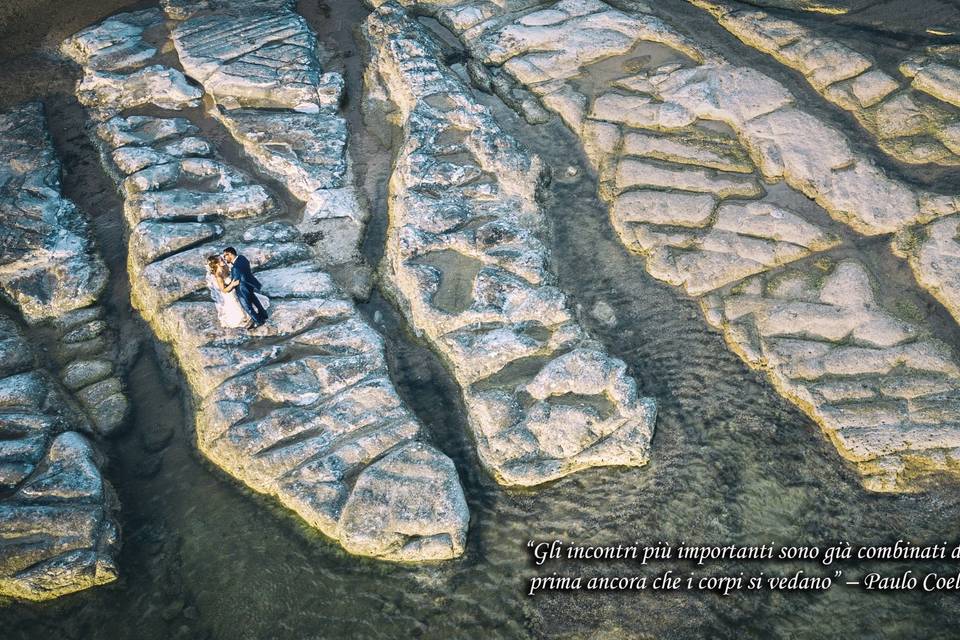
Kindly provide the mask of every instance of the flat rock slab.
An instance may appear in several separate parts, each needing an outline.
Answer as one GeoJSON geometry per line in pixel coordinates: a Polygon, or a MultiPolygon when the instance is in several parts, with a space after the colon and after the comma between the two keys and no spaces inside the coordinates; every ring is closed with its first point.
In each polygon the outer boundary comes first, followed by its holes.
{"type": "Polygon", "coordinates": [[[857,464],[867,488],[877,491],[903,490],[902,477],[940,471],[958,472],[955,458],[960,450],[960,430],[955,419],[960,413],[960,369],[948,346],[929,336],[919,324],[907,317],[898,317],[896,300],[879,304],[877,282],[859,262],[848,260],[825,262],[752,277],[734,287],[702,299],[708,320],[723,331],[728,343],[752,366],[765,371],[782,394],[806,408],[846,458],[857,464]]]}
{"type": "MultiPolygon", "coordinates": [[[[129,271],[133,302],[160,338],[170,344],[200,408],[197,417],[197,445],[208,458],[249,487],[272,496],[351,552],[396,561],[443,560],[463,555],[469,515],[453,462],[424,441],[423,427],[403,402],[389,379],[381,336],[371,329],[321,266],[295,226],[281,219],[272,193],[256,180],[224,162],[193,125],[181,118],[157,118],[119,113],[97,127],[98,141],[125,195],[125,214],[131,230],[129,271]],[[268,323],[253,331],[222,327],[206,287],[205,258],[232,244],[250,259],[270,303],[268,323]]],[[[218,100],[240,87],[249,96],[280,96],[278,104],[252,98],[246,107],[290,104],[282,90],[270,90],[269,82],[282,83],[290,92],[309,91],[318,102],[310,52],[315,40],[300,17],[292,13],[279,21],[239,18],[234,31],[208,27],[224,17],[205,13],[177,27],[179,53],[193,73],[201,73],[206,87],[219,86],[218,100]],[[232,63],[217,63],[233,44],[243,49],[232,63]],[[258,49],[267,61],[258,67],[258,49]],[[277,73],[261,84],[271,68],[277,73]]],[[[327,140],[296,140],[296,151],[270,150],[289,162],[318,160],[327,140]]],[[[270,125],[278,135],[292,135],[275,122],[270,125]]],[[[327,133],[327,129],[304,129],[306,136],[327,133]]],[[[249,120],[245,132],[252,137],[257,124],[249,120]]],[[[224,3],[206,3],[204,11],[214,11],[224,3]]],[[[297,104],[311,98],[298,95],[297,104]]]]}
{"type": "Polygon", "coordinates": [[[107,270],[102,260],[94,252],[85,219],[70,200],[63,198],[60,189],[60,165],[45,125],[44,109],[40,103],[29,103],[0,114],[0,228],[2,232],[2,247],[0,251],[0,286],[30,319],[37,320],[57,316],[67,311],[94,303],[106,286],[107,270]]]}
{"type": "Polygon", "coordinates": [[[0,318],[0,400],[0,490],[4,496],[0,501],[0,595],[29,600],[45,600],[110,582],[118,577],[116,561],[119,549],[119,531],[116,519],[117,504],[112,489],[100,473],[104,461],[86,438],[72,429],[91,430],[83,414],[71,406],[47,372],[36,368],[32,351],[18,327],[7,317],[0,318]]]}
{"type": "Polygon", "coordinates": [[[840,41],[819,35],[811,29],[790,20],[757,10],[736,8],[722,0],[689,0],[694,4],[711,12],[722,26],[748,45],[770,55],[783,64],[801,73],[814,89],[827,100],[852,114],[870,135],[876,138],[881,149],[895,159],[912,164],[934,163],[944,165],[960,165],[956,135],[953,131],[960,118],[960,68],[925,56],[907,58],[900,67],[912,80],[910,87],[901,86],[899,81],[877,67],[873,60],[840,41]],[[917,98],[917,91],[933,96],[943,103],[917,98]]]}
{"type": "Polygon", "coordinates": [[[428,32],[396,5],[388,4],[373,12],[362,28],[373,53],[366,84],[379,99],[393,104],[404,135],[395,161],[389,197],[390,217],[383,273],[389,288],[412,325],[445,359],[461,387],[481,462],[504,485],[537,485],[589,467],[611,465],[639,466],[647,463],[656,410],[653,400],[638,397],[635,382],[627,376],[625,363],[611,357],[578,326],[548,268],[548,253],[542,239],[547,225],[535,198],[542,172],[540,160],[525,150],[474,100],[457,76],[440,62],[442,57],[428,32]]]}
{"type": "Polygon", "coordinates": [[[177,25],[171,33],[181,62],[187,74],[198,80],[216,101],[226,107],[306,108],[309,104],[319,108],[323,94],[320,89],[322,75],[316,56],[316,38],[302,17],[290,10],[203,15],[191,18],[177,25]]]}

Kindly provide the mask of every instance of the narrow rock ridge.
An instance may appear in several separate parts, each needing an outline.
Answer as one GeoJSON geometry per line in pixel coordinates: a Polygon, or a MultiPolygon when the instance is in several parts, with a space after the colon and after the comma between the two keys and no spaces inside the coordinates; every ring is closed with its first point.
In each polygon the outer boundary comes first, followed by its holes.
{"type": "Polygon", "coordinates": [[[114,581],[118,575],[116,560],[119,549],[119,532],[116,520],[118,505],[113,489],[99,471],[105,460],[77,429],[91,434],[94,428],[80,410],[73,406],[48,372],[39,367],[30,345],[13,320],[0,315],[0,595],[29,600],[45,600],[114,581]]]}
{"type": "Polygon", "coordinates": [[[390,183],[388,236],[382,270],[386,288],[413,327],[442,355],[461,387],[480,460],[500,484],[534,486],[589,467],[616,465],[639,466],[647,463],[657,407],[651,399],[637,397],[636,384],[621,361],[612,357],[578,325],[549,269],[545,218],[535,198],[544,173],[539,159],[520,146],[469,93],[462,81],[442,63],[442,54],[428,32],[395,3],[385,4],[371,14],[362,28],[372,52],[365,79],[368,108],[381,108],[403,131],[390,183]]]}
{"type": "Polygon", "coordinates": [[[801,73],[813,88],[827,100],[852,114],[885,153],[902,162],[916,164],[931,163],[954,166],[960,164],[960,94],[960,67],[956,61],[956,47],[935,47],[927,55],[911,56],[898,68],[909,84],[881,70],[874,60],[839,41],[818,36],[810,29],[792,21],[753,9],[738,9],[726,3],[713,0],[688,0],[693,4],[710,11],[721,25],[746,44],[772,56],[781,63],[801,73]]]}
{"type": "Polygon", "coordinates": [[[0,233],[2,237],[0,256],[0,291],[16,305],[30,324],[51,324],[58,338],[53,355],[64,383],[82,404],[98,434],[109,434],[124,423],[128,407],[123,384],[116,369],[117,349],[116,339],[98,302],[107,284],[107,269],[94,248],[86,221],[74,203],[61,195],[60,166],[47,129],[42,104],[34,101],[0,113],[0,233]]]}
{"type": "Polygon", "coordinates": [[[214,103],[208,112],[220,121],[260,170],[284,184],[293,196],[305,205],[299,226],[325,266],[359,261],[359,246],[368,213],[357,196],[347,150],[348,132],[345,118],[338,113],[344,82],[341,73],[323,73],[318,57],[319,47],[316,37],[303,18],[288,8],[292,3],[277,2],[264,4],[238,1],[194,6],[187,13],[184,2],[163,2],[170,18],[187,18],[171,31],[181,64],[188,75],[202,85],[214,103]]]}
{"type": "MultiPolygon", "coordinates": [[[[533,122],[541,117],[522,96],[539,96],[538,109],[556,113],[578,136],[599,177],[599,193],[610,207],[611,221],[625,246],[645,257],[647,271],[699,298],[709,323],[723,332],[727,344],[750,365],[766,372],[780,393],[806,411],[861,473],[865,487],[875,491],[909,491],[921,488],[932,473],[957,472],[960,398],[956,359],[947,346],[933,338],[911,310],[910,293],[877,289],[878,281],[832,219],[867,235],[890,233],[957,212],[955,198],[916,192],[887,176],[871,161],[852,150],[843,133],[799,109],[787,89],[752,68],[734,66],[676,31],[649,7],[636,3],[637,15],[618,11],[597,0],[565,0],[546,6],[520,2],[505,9],[488,2],[411,3],[418,12],[429,13],[457,34],[475,59],[467,64],[477,86],[496,92],[533,122]]],[[[930,224],[947,237],[949,217],[930,224]]],[[[902,247],[915,250],[921,245],[903,240],[902,247]]]]}
{"type": "MultiPolygon", "coordinates": [[[[130,228],[129,265],[133,303],[161,339],[170,345],[198,402],[196,425],[198,447],[210,460],[254,490],[271,495],[352,553],[397,561],[440,560],[462,555],[469,513],[452,460],[423,441],[423,428],[394,390],[385,363],[383,342],[322,268],[299,230],[281,217],[274,196],[251,177],[224,162],[194,124],[184,117],[159,117],[123,112],[127,89],[157,107],[167,98],[143,90],[136,67],[158,61],[137,56],[129,66],[113,65],[120,92],[92,97],[78,88],[78,95],[95,121],[95,138],[102,151],[105,166],[118,183],[125,201],[124,214],[130,228]],[[250,259],[271,301],[269,322],[253,332],[221,328],[205,282],[205,257],[233,244],[250,259]]],[[[159,49],[170,48],[159,10],[148,27],[159,49]]],[[[152,43],[118,42],[126,31],[116,31],[113,46],[136,51],[152,43]]],[[[74,56],[90,73],[97,56],[74,56]]],[[[135,22],[123,14],[110,19],[116,24],[135,22]]]]}

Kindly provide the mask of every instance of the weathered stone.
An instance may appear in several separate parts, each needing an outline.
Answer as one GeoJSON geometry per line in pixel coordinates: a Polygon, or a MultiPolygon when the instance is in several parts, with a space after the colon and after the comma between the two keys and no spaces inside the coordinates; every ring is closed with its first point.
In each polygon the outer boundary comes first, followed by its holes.
{"type": "Polygon", "coordinates": [[[307,201],[316,190],[343,187],[347,164],[346,155],[347,132],[345,119],[335,115],[290,113],[279,111],[234,110],[220,114],[219,118],[252,158],[273,177],[281,181],[300,200],[307,201]]]}
{"type": "Polygon", "coordinates": [[[117,385],[117,393],[110,400],[91,394],[91,401],[82,400],[98,433],[110,433],[122,424],[126,413],[126,402],[119,379],[114,378],[112,361],[117,354],[111,337],[103,328],[96,302],[106,287],[107,269],[94,248],[85,219],[73,203],[62,196],[59,175],[60,169],[46,125],[42,105],[29,102],[0,115],[0,233],[3,237],[0,259],[0,287],[31,323],[53,320],[59,327],[58,357],[67,386],[81,393],[81,387],[109,378],[117,385]],[[97,360],[97,374],[93,375],[87,362],[70,363],[76,358],[97,360]],[[97,317],[87,325],[82,321],[89,313],[97,317]],[[82,342],[90,344],[83,352],[73,346],[82,342]]]}
{"type": "Polygon", "coordinates": [[[469,419],[482,463],[502,485],[536,485],[591,466],[646,464],[655,415],[654,401],[638,397],[634,381],[626,375],[624,363],[609,356],[586,337],[567,308],[563,294],[554,287],[544,243],[545,221],[534,196],[543,171],[539,161],[502,130],[486,109],[475,103],[457,75],[440,62],[430,35],[394,3],[385,4],[371,14],[362,28],[373,52],[367,76],[370,86],[395,104],[404,133],[391,178],[389,230],[383,270],[389,290],[412,325],[444,357],[462,388],[469,419]]]}
{"type": "Polygon", "coordinates": [[[932,62],[920,68],[913,77],[912,86],[941,100],[956,106],[960,106],[960,69],[936,62],[932,62]]]}
{"type": "MultiPolygon", "coordinates": [[[[720,24],[748,45],[771,55],[780,62],[800,72],[823,97],[853,114],[865,129],[879,139],[881,149],[898,160],[910,163],[960,164],[960,158],[954,150],[925,140],[929,137],[942,138],[944,128],[959,120],[953,107],[938,108],[932,105],[917,106],[911,90],[897,91],[901,87],[895,79],[875,67],[870,59],[840,42],[817,36],[807,27],[762,11],[735,9],[724,0],[689,0],[694,4],[705,8],[716,16],[720,24]],[[891,140],[902,136],[916,139],[908,142],[891,140]]],[[[907,59],[900,69],[913,80],[912,88],[929,94],[954,106],[960,106],[960,69],[922,55],[917,59],[907,59]]]]}
{"type": "Polygon", "coordinates": [[[2,233],[2,250],[0,254],[0,286],[30,320],[41,320],[94,303],[106,285],[106,267],[93,250],[85,221],[72,202],[62,197],[60,190],[60,167],[44,124],[43,108],[39,103],[30,103],[0,114],[0,229],[2,233]]]}
{"type": "Polygon", "coordinates": [[[893,246],[895,251],[903,257],[907,258],[918,282],[934,295],[950,312],[956,320],[960,323],[960,219],[955,215],[934,222],[918,229],[903,231],[894,241],[893,246]]]}
{"type": "MultiPolygon", "coordinates": [[[[638,34],[630,43],[610,41],[578,59],[582,40],[571,11],[554,6],[533,10],[526,4],[500,6],[468,0],[452,5],[419,0],[410,3],[452,28],[480,64],[490,65],[537,95],[572,128],[598,175],[600,196],[609,203],[612,223],[624,245],[643,256],[649,273],[700,297],[708,322],[724,330],[729,345],[750,364],[769,371],[777,389],[820,422],[843,454],[855,460],[868,488],[879,491],[913,490],[924,473],[957,471],[952,412],[957,381],[954,358],[912,320],[896,318],[875,298],[861,267],[850,261],[836,268],[811,254],[832,250],[839,242],[826,215],[866,235],[901,231],[902,250],[928,273],[925,285],[939,297],[952,276],[948,266],[957,225],[949,218],[931,223],[912,237],[903,229],[960,212],[956,198],[917,191],[889,177],[850,144],[842,132],[799,108],[784,86],[759,72],[697,49],[657,15],[659,8],[635,3],[618,13],[644,25],[657,24],[656,35],[626,25],[617,32],[638,34]],[[787,184],[749,193],[732,188],[733,182],[759,185],[758,178],[787,184]],[[809,205],[796,191],[815,200],[823,209],[809,205]]],[[[805,73],[816,90],[854,114],[893,156],[906,161],[952,163],[950,146],[960,139],[951,108],[901,88],[893,78],[872,67],[869,60],[841,43],[811,36],[807,28],[754,11],[730,11],[724,2],[694,0],[714,11],[735,33],[805,73]]],[[[423,271],[417,277],[447,305],[464,299],[443,288],[443,277],[423,271]]],[[[500,333],[484,339],[511,353],[529,355],[529,345],[500,333]]],[[[951,53],[937,50],[911,64],[910,77],[932,61],[949,65],[951,53]]],[[[491,415],[504,416],[513,410],[503,397],[490,397],[486,406],[491,415]]],[[[592,15],[607,11],[603,2],[570,3],[592,15]]],[[[469,224],[468,215],[446,213],[448,226],[469,224]]],[[[577,433],[567,425],[554,427],[558,440],[577,433]]],[[[450,264],[447,257],[418,260],[424,264],[450,264]]],[[[424,234],[415,241],[441,245],[435,238],[424,234]]],[[[861,250],[847,246],[840,255],[857,255],[861,250]]],[[[429,49],[420,45],[419,55],[430,58],[429,49]]],[[[410,100],[396,84],[390,90],[410,100]]],[[[463,245],[446,240],[443,247],[463,245]]],[[[479,173],[462,172],[467,180],[479,173]]]]}
{"type": "MultiPolygon", "coordinates": [[[[134,229],[129,247],[132,300],[160,338],[169,343],[199,403],[196,438],[203,454],[251,488],[273,496],[352,552],[397,561],[448,559],[463,553],[468,514],[455,469],[447,457],[423,442],[422,427],[397,394],[388,376],[381,340],[319,265],[294,225],[269,218],[279,213],[267,189],[223,162],[195,128],[178,118],[117,117],[107,121],[96,133],[120,170],[114,175],[144,178],[124,189],[126,218],[134,229]],[[251,260],[270,302],[268,322],[254,331],[221,327],[213,303],[205,300],[205,257],[232,244],[251,260]],[[177,170],[143,176],[144,170],[176,162],[177,170]]],[[[218,13],[201,15],[177,27],[176,42],[183,62],[222,105],[235,97],[243,106],[321,106],[328,98],[309,58],[316,42],[300,17],[287,11],[279,20],[243,11],[230,20],[218,13]]],[[[307,126],[327,116],[284,113],[284,118],[259,117],[270,113],[232,112],[228,117],[251,118],[243,125],[264,159],[306,178],[305,188],[322,189],[309,183],[343,160],[342,142],[334,154],[322,140],[298,140],[296,132],[283,130],[283,122],[300,123],[303,135],[326,135],[328,129],[307,126]],[[282,136],[292,145],[287,151],[268,146],[282,136]],[[270,135],[260,138],[253,129],[265,122],[270,135]]],[[[202,11],[241,10],[252,5],[228,0],[202,3],[202,11]]],[[[177,16],[189,13],[184,5],[167,1],[166,8],[177,16]]],[[[100,381],[89,393],[109,396],[110,386],[100,381]]]]}
{"type": "Polygon", "coordinates": [[[107,19],[103,22],[78,32],[63,42],[60,50],[79,64],[96,71],[122,71],[140,67],[156,55],[157,50],[143,39],[145,29],[161,23],[164,16],[159,9],[148,9],[143,11],[120,14],[107,19]]]}
{"type": "Polygon", "coordinates": [[[616,189],[621,192],[638,187],[672,189],[713,194],[721,198],[737,197],[754,198],[761,196],[763,192],[761,185],[751,177],[745,177],[738,174],[726,174],[699,168],[674,168],[631,158],[620,160],[616,175],[616,189]]]}
{"type": "Polygon", "coordinates": [[[173,34],[183,66],[221,106],[212,112],[262,171],[277,180],[293,196],[305,204],[299,227],[325,265],[356,263],[361,236],[368,213],[354,192],[347,150],[347,128],[345,119],[337,113],[343,90],[343,77],[337,73],[322,73],[317,53],[316,38],[303,19],[279,3],[275,8],[257,6],[251,17],[237,12],[237,3],[209,3],[206,14],[178,25],[173,34]]]}
{"type": "Polygon", "coordinates": [[[303,19],[291,10],[207,14],[191,18],[174,27],[172,35],[181,63],[188,74],[202,84],[218,103],[228,108],[248,107],[293,108],[321,107],[339,102],[339,92],[334,96],[320,87],[329,83],[332,78],[323,78],[315,56],[316,39],[303,19]]]}
{"type": "Polygon", "coordinates": [[[202,91],[188,83],[182,72],[159,65],[152,65],[129,74],[87,70],[77,87],[77,98],[84,106],[101,109],[111,114],[118,111],[145,105],[152,105],[167,109],[176,109],[199,106],[202,91]]]}
{"type": "Polygon", "coordinates": [[[803,407],[832,439],[843,456],[860,465],[867,487],[877,491],[903,490],[897,475],[913,465],[927,473],[951,467],[937,463],[936,450],[952,455],[960,443],[960,432],[952,423],[926,417],[927,402],[949,407],[959,402],[954,391],[960,380],[960,370],[947,346],[928,336],[913,322],[895,316],[877,302],[874,281],[863,266],[850,260],[831,265],[825,274],[818,268],[791,271],[769,276],[758,276],[731,290],[709,296],[702,304],[717,311],[715,322],[727,339],[750,365],[765,371],[779,391],[803,407]],[[876,465],[877,459],[885,459],[885,465],[876,465]]]}
{"type": "Polygon", "coordinates": [[[31,349],[12,321],[0,316],[0,343],[21,355],[19,360],[4,359],[0,364],[0,468],[0,484],[5,491],[0,503],[0,595],[32,600],[45,600],[113,581],[117,578],[116,558],[119,544],[115,500],[99,469],[103,461],[86,439],[69,428],[90,429],[82,415],[72,409],[57,390],[50,377],[34,367],[31,349]]]}

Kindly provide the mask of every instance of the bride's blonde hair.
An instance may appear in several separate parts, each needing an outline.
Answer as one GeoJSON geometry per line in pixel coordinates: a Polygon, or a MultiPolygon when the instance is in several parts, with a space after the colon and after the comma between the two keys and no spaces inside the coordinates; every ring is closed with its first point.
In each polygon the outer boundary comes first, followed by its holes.
{"type": "Polygon", "coordinates": [[[214,254],[207,257],[206,261],[208,270],[210,273],[215,274],[219,271],[220,265],[220,257],[218,254],[214,254]]]}

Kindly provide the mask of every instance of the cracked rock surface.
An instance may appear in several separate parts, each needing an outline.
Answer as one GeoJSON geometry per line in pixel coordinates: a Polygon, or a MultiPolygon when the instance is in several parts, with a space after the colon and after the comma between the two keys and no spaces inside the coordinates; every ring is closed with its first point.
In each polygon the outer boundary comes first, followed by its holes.
{"type": "Polygon", "coordinates": [[[936,47],[925,54],[909,57],[899,66],[899,78],[884,71],[873,60],[842,42],[818,36],[814,31],[793,21],[757,10],[737,9],[726,3],[713,0],[690,0],[694,4],[710,11],[724,27],[746,44],[771,55],[779,62],[801,73],[816,91],[829,101],[852,114],[870,135],[876,138],[882,150],[898,160],[914,164],[933,163],[945,165],[960,165],[960,88],[960,65],[955,47],[936,47]]]}
{"type": "MultiPolygon", "coordinates": [[[[124,213],[130,232],[129,272],[134,304],[159,337],[170,345],[197,401],[197,445],[210,460],[250,488],[272,496],[352,553],[399,561],[441,560],[462,555],[469,512],[451,459],[424,441],[422,426],[399,397],[386,370],[383,341],[331,279],[293,221],[285,218],[274,192],[227,162],[188,117],[161,117],[122,113],[101,119],[95,130],[105,164],[125,196],[124,213]],[[253,332],[220,327],[205,282],[205,257],[232,245],[249,258],[271,302],[269,322],[253,332]]],[[[198,119],[207,117],[192,110],[183,115],[198,119]]],[[[136,83],[135,70],[124,76],[136,83]]]]}
{"type": "Polygon", "coordinates": [[[460,79],[440,62],[441,55],[431,36],[399,6],[389,2],[373,12],[362,27],[373,57],[367,71],[368,106],[383,106],[403,132],[390,184],[388,236],[383,270],[387,285],[414,328],[442,355],[460,385],[480,459],[498,482],[507,485],[536,485],[592,466],[643,465],[648,461],[656,410],[653,400],[638,397],[635,383],[620,360],[611,357],[578,325],[550,271],[544,237],[547,225],[535,195],[543,174],[540,161],[517,143],[470,94],[460,79]]]}
{"type": "MultiPolygon", "coordinates": [[[[778,390],[815,419],[843,456],[856,465],[867,488],[878,491],[907,491],[920,487],[927,473],[957,471],[953,405],[958,386],[955,355],[897,303],[891,293],[875,298],[876,279],[865,266],[869,258],[850,246],[850,229],[865,236],[898,233],[896,251],[909,257],[919,282],[957,315],[960,303],[950,282],[957,276],[955,198],[919,191],[889,176],[848,141],[844,133],[808,112],[785,87],[755,69],[734,65],[671,26],[652,4],[635,3],[622,11],[596,0],[562,0],[549,6],[520,3],[503,7],[486,2],[410,3],[417,11],[429,13],[455,33],[475,59],[467,63],[474,83],[498,95],[532,122],[543,120],[540,111],[555,112],[578,137],[598,174],[600,195],[610,208],[611,221],[624,245],[642,256],[650,274],[700,298],[709,323],[722,330],[730,347],[750,365],[766,372],[778,390]],[[531,110],[529,96],[539,100],[531,110]]],[[[823,55],[838,52],[825,43],[822,52],[801,39],[809,81],[825,90],[871,72],[866,62],[849,55],[843,65],[824,62],[823,55]]]]}
{"type": "MultiPolygon", "coordinates": [[[[201,84],[216,106],[210,111],[226,128],[260,170],[282,183],[294,198],[305,204],[299,225],[327,265],[357,261],[357,252],[368,213],[356,193],[347,150],[348,133],[345,118],[338,113],[344,84],[342,74],[323,71],[319,59],[323,53],[306,21],[283,3],[226,3],[212,3],[205,9],[197,9],[175,27],[171,33],[180,61],[189,76],[201,84]]],[[[166,4],[170,18],[187,17],[174,3],[166,4]]]]}
{"type": "Polygon", "coordinates": [[[112,489],[99,470],[105,460],[79,430],[90,434],[94,429],[46,370],[38,367],[34,353],[18,326],[8,317],[0,316],[0,497],[0,595],[31,600],[46,600],[116,580],[119,532],[116,520],[117,502],[112,489]]]}
{"type": "Polygon", "coordinates": [[[41,103],[27,103],[0,114],[0,232],[2,239],[0,258],[0,289],[19,309],[31,324],[51,324],[58,338],[53,355],[64,382],[82,404],[99,434],[110,434],[125,421],[128,405],[122,382],[116,369],[117,345],[102,308],[98,303],[107,283],[107,269],[93,246],[86,221],[74,203],[62,196],[60,182],[60,165],[47,129],[41,103]]]}

